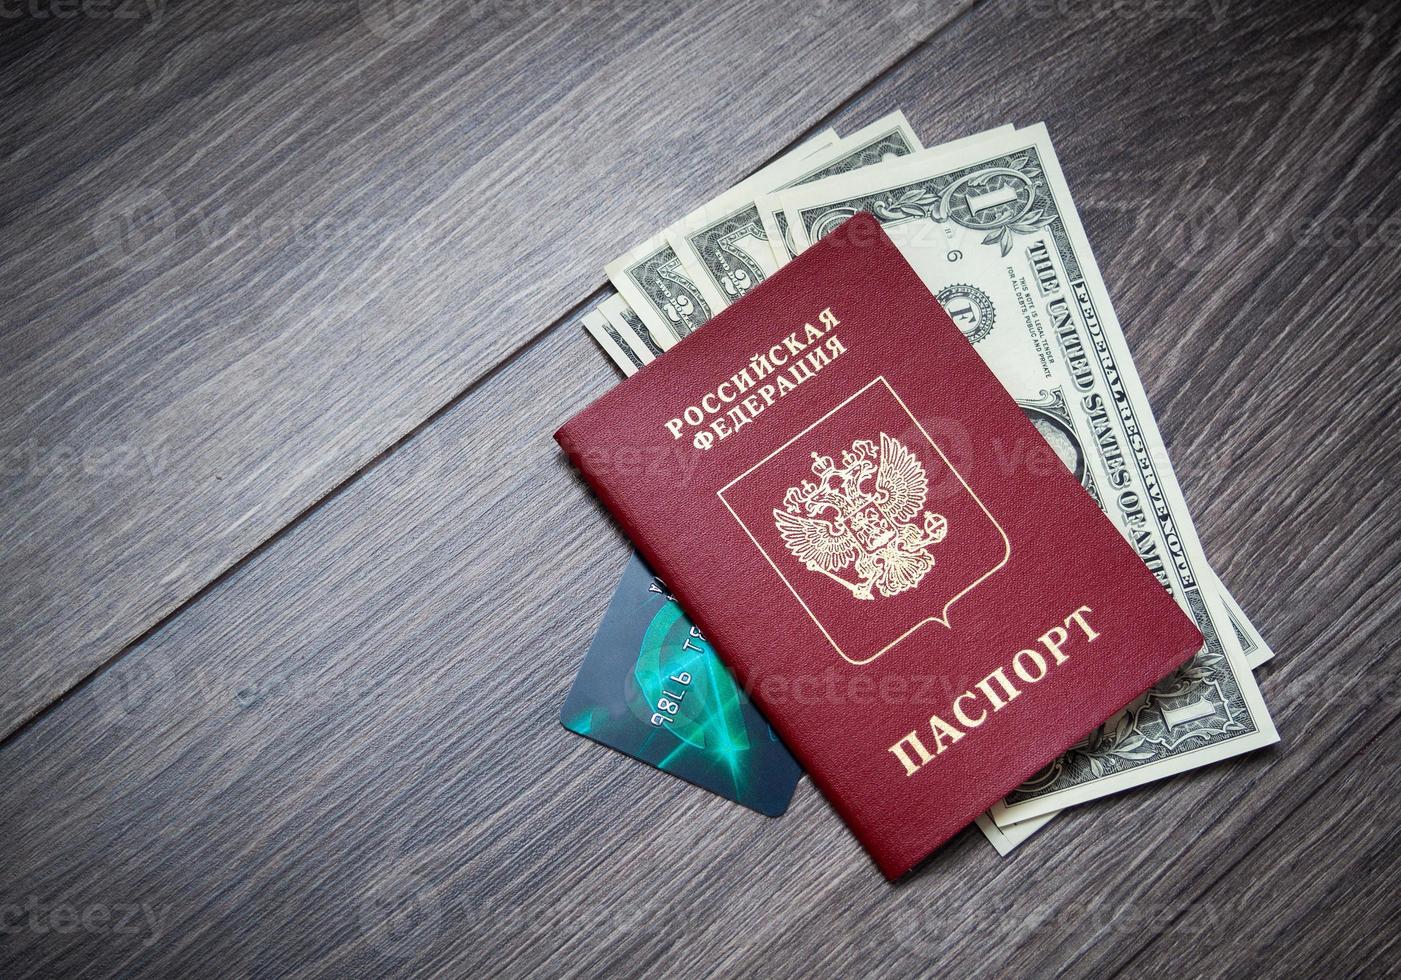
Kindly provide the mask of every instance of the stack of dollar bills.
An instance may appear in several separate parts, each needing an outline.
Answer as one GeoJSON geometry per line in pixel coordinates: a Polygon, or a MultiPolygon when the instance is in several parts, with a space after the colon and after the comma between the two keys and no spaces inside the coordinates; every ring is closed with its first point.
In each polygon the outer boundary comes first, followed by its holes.
{"type": "Polygon", "coordinates": [[[824,131],[605,267],[616,292],[584,316],[584,325],[626,375],[637,371],[859,210],[872,213],[1052,447],[1200,628],[1207,644],[1192,661],[977,819],[978,825],[1002,855],[1026,840],[1061,809],[1271,744],[1278,738],[1251,672],[1273,653],[1209,566],[1045,126],[1000,128],[926,149],[899,111],[847,136],[824,131]],[[1058,340],[1054,349],[1031,341],[1049,334],[1058,340]]]}

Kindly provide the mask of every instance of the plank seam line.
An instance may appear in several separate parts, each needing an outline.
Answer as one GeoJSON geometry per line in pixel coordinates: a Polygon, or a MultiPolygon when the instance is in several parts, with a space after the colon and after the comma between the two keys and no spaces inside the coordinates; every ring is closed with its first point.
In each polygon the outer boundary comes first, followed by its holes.
{"type": "MultiPolygon", "coordinates": [[[[609,287],[605,282],[547,325],[526,339],[483,374],[477,377],[419,422],[319,496],[176,605],[106,659],[96,665],[0,739],[0,752],[50,715],[76,692],[87,686],[182,613],[300,526],[304,521],[394,454],[397,450],[428,428],[540,343],[546,337],[580,315],[583,310],[600,301],[609,287]]],[[[795,147],[868,92],[987,0],[973,0],[878,71],[768,159],[758,165],[758,169],[795,147]]]]}

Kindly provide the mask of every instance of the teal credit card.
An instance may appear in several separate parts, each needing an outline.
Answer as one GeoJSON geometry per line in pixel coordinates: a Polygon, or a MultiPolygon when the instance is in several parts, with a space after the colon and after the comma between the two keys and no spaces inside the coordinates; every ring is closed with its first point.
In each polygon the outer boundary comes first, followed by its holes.
{"type": "Polygon", "coordinates": [[[802,770],[662,583],[635,553],[610,603],[561,712],[561,723],[569,729],[771,817],[787,810],[802,770]]]}

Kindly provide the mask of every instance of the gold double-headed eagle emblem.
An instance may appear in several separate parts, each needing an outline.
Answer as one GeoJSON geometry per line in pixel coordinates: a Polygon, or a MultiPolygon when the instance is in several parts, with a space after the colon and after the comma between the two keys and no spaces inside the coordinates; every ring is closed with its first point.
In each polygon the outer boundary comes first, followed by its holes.
{"type": "Polygon", "coordinates": [[[839,467],[831,457],[812,452],[814,478],[786,490],[782,508],[773,509],[774,522],[789,552],[809,570],[824,575],[848,589],[855,598],[865,600],[892,596],[916,588],[937,562],[929,549],[947,536],[948,520],[942,515],[923,509],[928,493],[928,478],[919,458],[897,440],[882,431],[879,446],[869,439],[858,439],[842,453],[839,467]],[[839,574],[854,565],[855,580],[839,574]]]}

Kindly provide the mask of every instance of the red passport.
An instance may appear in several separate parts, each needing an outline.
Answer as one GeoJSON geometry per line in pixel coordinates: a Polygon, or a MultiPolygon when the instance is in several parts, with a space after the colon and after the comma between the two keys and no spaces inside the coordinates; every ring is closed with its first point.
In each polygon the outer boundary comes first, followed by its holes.
{"type": "Polygon", "coordinates": [[[970,821],[1198,651],[1203,637],[1074,479],[1019,408],[871,216],[858,214],[752,292],[570,420],[555,437],[889,879],[904,874],[970,821]]]}

